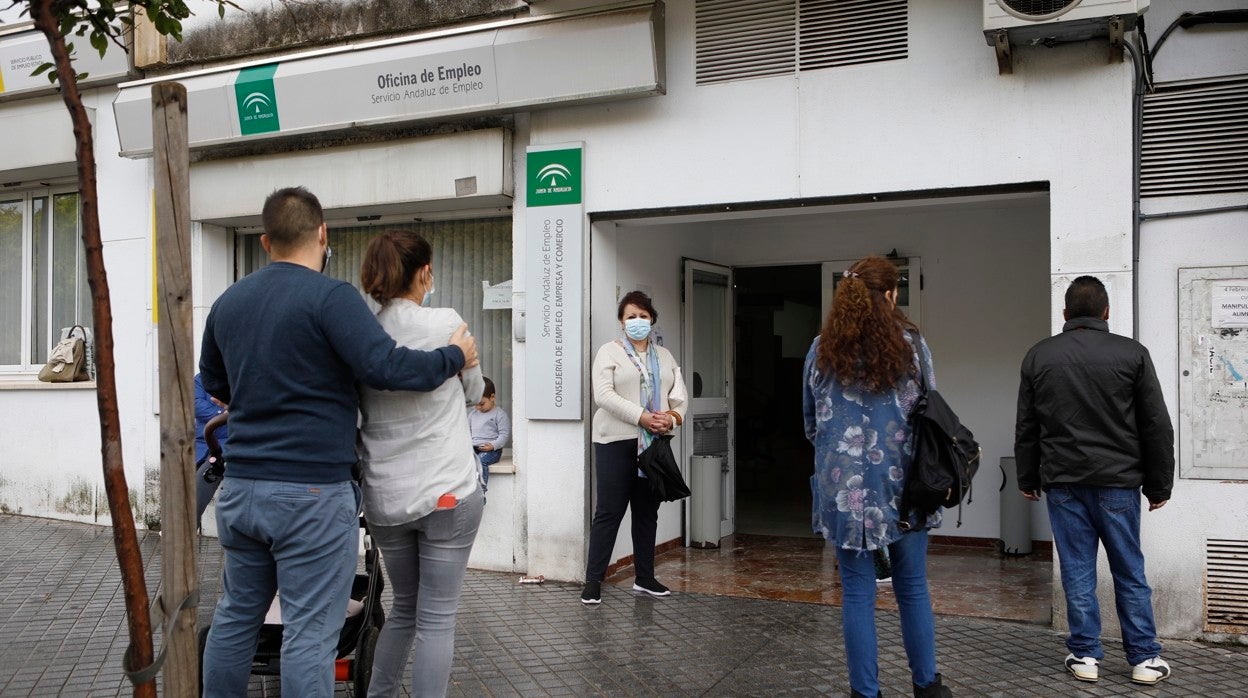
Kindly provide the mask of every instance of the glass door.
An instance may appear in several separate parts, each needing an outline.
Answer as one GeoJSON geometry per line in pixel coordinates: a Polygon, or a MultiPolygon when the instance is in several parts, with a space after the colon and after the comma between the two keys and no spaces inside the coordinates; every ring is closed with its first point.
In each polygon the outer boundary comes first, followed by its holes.
{"type": "MultiPolygon", "coordinates": [[[[684,452],[696,456],[712,456],[721,458],[718,499],[720,538],[734,532],[735,471],[732,444],[732,359],[733,338],[732,305],[732,270],[727,267],[686,259],[684,263],[684,352],[682,366],[690,398],[683,434],[684,452]]],[[[690,462],[686,458],[685,468],[688,477],[690,462]]]]}

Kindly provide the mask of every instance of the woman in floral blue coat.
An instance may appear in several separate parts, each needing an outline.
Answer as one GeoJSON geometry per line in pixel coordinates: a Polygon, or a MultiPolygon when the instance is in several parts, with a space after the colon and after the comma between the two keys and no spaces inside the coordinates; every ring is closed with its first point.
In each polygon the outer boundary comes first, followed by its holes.
{"type": "Polygon", "coordinates": [[[888,557],[916,697],[952,696],[937,672],[933,617],[926,576],[927,529],[940,524],[940,513],[925,519],[901,510],[904,479],[912,460],[913,438],[907,418],[920,393],[921,362],[930,387],[934,387],[930,350],[911,322],[896,307],[900,275],[895,264],[875,255],[856,262],[844,273],[820,334],[809,349],[804,368],[803,407],[806,435],[815,447],[815,473],[811,479],[814,530],[835,545],[843,592],[843,625],[852,696],[879,696],[875,618],[876,558],[888,557]]]}

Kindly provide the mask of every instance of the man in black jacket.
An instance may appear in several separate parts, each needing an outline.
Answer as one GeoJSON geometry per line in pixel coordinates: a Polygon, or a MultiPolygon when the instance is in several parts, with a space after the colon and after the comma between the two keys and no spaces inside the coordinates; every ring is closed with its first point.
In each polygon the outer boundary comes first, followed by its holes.
{"type": "Polygon", "coordinates": [[[1096,591],[1098,541],[1104,545],[1114,583],[1116,604],[1127,658],[1136,683],[1154,684],[1170,676],[1170,667],[1161,657],[1140,541],[1141,489],[1151,511],[1161,508],[1170,498],[1174,472],[1173,429],[1149,353],[1140,343],[1108,332],[1109,303],[1104,285],[1093,276],[1080,276],[1066,290],[1063,333],[1041,341],[1030,350],[1022,364],[1017,414],[1015,452],[1019,485],[1024,497],[1035,502],[1045,493],[1059,559],[1069,627],[1067,669],[1079,680],[1096,681],[1104,654],[1100,638],[1101,621],[1096,591]]]}

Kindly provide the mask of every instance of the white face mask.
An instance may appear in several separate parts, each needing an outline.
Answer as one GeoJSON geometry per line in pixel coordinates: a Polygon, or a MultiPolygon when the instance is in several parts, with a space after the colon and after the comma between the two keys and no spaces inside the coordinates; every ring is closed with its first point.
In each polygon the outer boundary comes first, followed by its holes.
{"type": "Polygon", "coordinates": [[[637,317],[625,320],[624,327],[624,331],[629,338],[635,341],[640,341],[646,339],[650,334],[652,326],[650,319],[637,317]]]}

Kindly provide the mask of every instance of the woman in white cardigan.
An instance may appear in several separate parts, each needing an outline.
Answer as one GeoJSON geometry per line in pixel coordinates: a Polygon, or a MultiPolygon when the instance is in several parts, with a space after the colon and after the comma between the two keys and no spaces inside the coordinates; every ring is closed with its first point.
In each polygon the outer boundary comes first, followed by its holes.
{"type": "Polygon", "coordinates": [[[633,590],[663,597],[671,592],[654,577],[654,561],[659,501],[639,469],[637,456],[654,437],[667,434],[683,422],[687,400],[681,372],[670,352],[652,341],[652,326],[659,316],[648,295],[636,290],[624,295],[617,310],[622,336],[600,347],[591,369],[595,401],[598,406],[592,422],[597,496],[591,531],[586,580],[581,597],[582,604],[601,603],[601,587],[622,518],[631,505],[635,577],[633,590]]]}
{"type": "MultiPolygon", "coordinates": [[[[445,695],[452,663],[456,614],[467,562],[482,516],[484,496],[479,484],[480,467],[472,447],[465,406],[479,402],[485,385],[478,364],[429,392],[383,391],[362,387],[360,436],[363,477],[364,510],[383,557],[393,593],[393,606],[377,642],[369,696],[399,696],[409,655],[412,661],[410,694],[424,697],[445,695]]],[[[382,305],[377,318],[399,345],[423,350],[441,345],[464,322],[454,309],[427,307],[434,287],[430,244],[422,235],[406,231],[384,233],[368,245],[361,270],[362,287],[382,305]]]]}

